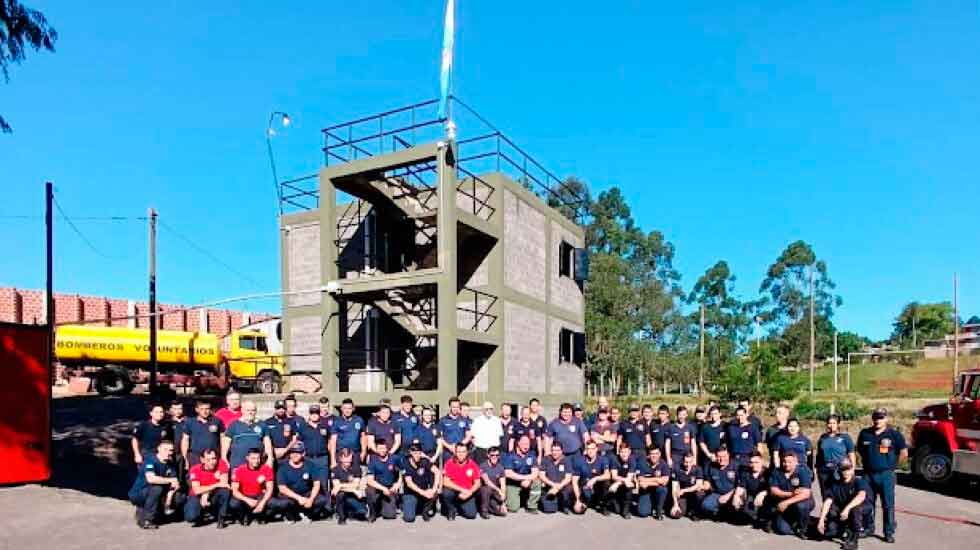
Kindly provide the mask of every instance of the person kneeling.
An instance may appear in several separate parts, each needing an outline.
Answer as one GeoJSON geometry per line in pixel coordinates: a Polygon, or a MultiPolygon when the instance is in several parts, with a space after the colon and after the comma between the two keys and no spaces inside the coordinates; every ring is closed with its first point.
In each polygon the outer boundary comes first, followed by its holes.
{"type": "Polygon", "coordinates": [[[625,519],[629,519],[631,515],[631,509],[634,503],[634,493],[638,491],[635,469],[637,460],[642,460],[642,457],[633,457],[631,448],[624,444],[618,448],[616,457],[609,456],[610,470],[612,482],[608,491],[608,497],[615,506],[619,514],[625,519]]]}
{"type": "Polygon", "coordinates": [[[733,497],[733,507],[736,512],[736,520],[746,522],[757,528],[762,528],[767,521],[763,512],[768,492],[768,480],[762,455],[757,452],[750,456],[748,469],[740,469],[738,476],[738,484],[733,497]]]}
{"type": "Polygon", "coordinates": [[[270,510],[275,512],[282,513],[287,520],[292,523],[299,522],[301,513],[309,522],[324,516],[329,512],[329,499],[321,493],[321,474],[313,464],[305,461],[305,446],[302,442],[298,442],[289,450],[287,462],[279,467],[276,477],[276,481],[279,488],[279,496],[272,499],[270,503],[270,510]]]}
{"type": "Polygon", "coordinates": [[[356,517],[367,520],[369,515],[365,492],[362,482],[360,468],[354,464],[355,456],[353,451],[347,447],[338,452],[339,464],[333,468],[331,473],[332,487],[331,491],[337,516],[338,524],[343,525],[349,517],[356,517]]]}
{"type": "Polygon", "coordinates": [[[275,474],[270,466],[262,462],[261,450],[257,448],[251,448],[246,456],[246,462],[233,470],[231,474],[231,499],[229,505],[230,514],[241,521],[242,525],[249,525],[256,519],[263,524],[267,515],[268,505],[273,495],[275,474]]]}
{"type": "Polygon", "coordinates": [[[648,517],[652,515],[657,520],[662,520],[665,503],[671,481],[671,474],[669,465],[662,458],[660,448],[652,446],[648,448],[646,460],[640,459],[636,461],[635,472],[638,492],[637,499],[637,514],[641,517],[648,517]]]}
{"type": "Polygon", "coordinates": [[[577,514],[583,514],[588,508],[592,508],[604,515],[608,515],[607,504],[607,493],[610,483],[611,475],[608,463],[605,457],[598,454],[598,443],[590,440],[585,446],[585,454],[575,462],[572,486],[574,491],[575,502],[572,509],[577,514]]]}
{"type": "Polygon", "coordinates": [[[734,514],[734,496],[736,489],[739,466],[731,462],[728,450],[723,446],[716,450],[716,465],[709,467],[706,481],[710,486],[711,491],[702,502],[702,510],[713,518],[730,517],[734,514]]]}
{"type": "Polygon", "coordinates": [[[481,472],[480,505],[480,516],[484,519],[489,519],[490,515],[499,516],[505,516],[507,511],[506,504],[506,469],[501,460],[501,451],[499,446],[493,446],[487,452],[487,459],[479,465],[481,472]]]}
{"type": "Polygon", "coordinates": [[[695,463],[695,458],[693,454],[686,454],[683,458],[683,464],[676,464],[672,474],[672,487],[673,503],[670,516],[675,519],[685,516],[694,521],[698,521],[701,504],[705,493],[705,484],[702,471],[695,463]]]}
{"type": "Polygon", "coordinates": [[[200,461],[189,470],[188,479],[190,486],[190,494],[184,507],[184,520],[196,526],[202,525],[204,512],[210,510],[215,517],[217,528],[221,529],[226,526],[225,521],[230,497],[228,479],[228,471],[227,464],[218,460],[217,451],[213,449],[208,449],[200,453],[200,461]]]}
{"type": "Polygon", "coordinates": [[[442,476],[437,466],[433,464],[423,453],[421,446],[417,443],[413,443],[409,449],[408,459],[402,462],[402,478],[405,486],[402,498],[402,515],[403,521],[410,523],[414,522],[417,515],[421,514],[422,520],[428,522],[436,512],[436,502],[441,488],[442,476]]]}
{"type": "Polygon", "coordinates": [[[574,492],[572,488],[572,466],[569,459],[565,457],[561,444],[556,441],[551,446],[550,455],[543,459],[540,474],[541,481],[545,489],[541,499],[541,511],[545,513],[568,512],[574,500],[574,492]]]}
{"type": "Polygon", "coordinates": [[[818,532],[828,538],[841,537],[843,550],[856,550],[858,546],[858,539],[862,532],[865,520],[872,512],[870,501],[871,487],[865,479],[856,477],[854,465],[846,458],[839,462],[838,467],[841,477],[839,481],[830,485],[827,495],[824,500],[817,527],[818,532]]]}
{"type": "Polygon", "coordinates": [[[379,514],[386,519],[394,519],[397,515],[397,499],[402,487],[399,462],[397,458],[390,456],[387,441],[379,438],[375,443],[375,450],[376,454],[372,455],[368,465],[367,474],[365,479],[368,508],[368,516],[367,521],[372,524],[379,514]]]}
{"type": "Polygon", "coordinates": [[[477,515],[477,495],[481,486],[481,473],[478,465],[468,455],[468,449],[465,443],[457,443],[453,450],[453,458],[445,464],[443,474],[442,509],[448,520],[453,521],[458,513],[467,519],[475,519],[477,515]]]}
{"type": "Polygon", "coordinates": [[[780,468],[775,470],[770,474],[769,483],[769,501],[766,506],[768,514],[773,516],[772,528],[776,533],[784,535],[794,534],[801,539],[805,539],[810,514],[814,506],[811,491],[813,476],[808,467],[798,463],[798,457],[793,453],[787,453],[782,459],[780,468]]]}
{"type": "Polygon", "coordinates": [[[172,462],[174,447],[172,442],[166,440],[159,442],[155,455],[144,455],[135,481],[128,494],[129,501],[137,507],[136,514],[137,525],[143,529],[157,529],[162,510],[174,509],[183,504],[184,496],[180,491],[180,484],[175,467],[172,462]]]}

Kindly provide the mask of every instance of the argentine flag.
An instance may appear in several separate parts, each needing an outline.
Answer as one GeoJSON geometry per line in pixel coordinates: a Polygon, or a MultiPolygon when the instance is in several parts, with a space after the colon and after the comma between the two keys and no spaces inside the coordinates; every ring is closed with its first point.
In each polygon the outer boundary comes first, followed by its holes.
{"type": "Polygon", "coordinates": [[[455,24],[454,22],[455,0],[447,0],[444,27],[444,39],[441,59],[440,88],[441,93],[438,114],[440,118],[446,117],[448,112],[448,103],[450,91],[454,43],[454,32],[455,24]]]}

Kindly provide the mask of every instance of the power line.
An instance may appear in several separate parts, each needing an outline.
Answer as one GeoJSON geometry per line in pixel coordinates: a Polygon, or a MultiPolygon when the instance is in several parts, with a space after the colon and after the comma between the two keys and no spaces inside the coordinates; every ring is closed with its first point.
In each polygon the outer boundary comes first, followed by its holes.
{"type": "MultiPolygon", "coordinates": [[[[145,221],[148,219],[144,216],[137,217],[127,216],[85,216],[81,217],[73,217],[70,219],[76,222],[81,221],[145,221]]],[[[0,219],[38,220],[43,220],[45,216],[25,215],[0,215],[0,219]]],[[[62,216],[57,219],[68,219],[68,216],[62,216]]]]}
{"type": "Polygon", "coordinates": [[[70,217],[65,213],[57,199],[53,197],[53,201],[57,209],[61,214],[64,219],[79,238],[96,254],[107,260],[116,261],[121,259],[107,255],[100,250],[79,230],[70,217]]]}
{"type": "Polygon", "coordinates": [[[217,257],[207,249],[197,244],[189,238],[179,232],[164,221],[162,217],[157,219],[160,226],[172,233],[191,247],[217,264],[221,266],[233,274],[245,280],[258,287],[262,287],[260,283],[248,275],[238,270],[231,265],[223,261],[217,257]]]}

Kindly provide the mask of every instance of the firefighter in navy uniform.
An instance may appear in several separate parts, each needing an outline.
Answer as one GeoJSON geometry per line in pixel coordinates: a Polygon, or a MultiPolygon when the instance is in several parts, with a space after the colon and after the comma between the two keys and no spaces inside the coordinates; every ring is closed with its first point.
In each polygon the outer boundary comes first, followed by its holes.
{"type": "Polygon", "coordinates": [[[506,503],[508,512],[515,513],[519,511],[524,503],[528,513],[537,514],[541,493],[541,482],[539,477],[538,456],[536,452],[531,450],[531,439],[528,434],[523,434],[514,442],[514,452],[507,454],[503,459],[506,481],[506,503]]]}
{"type": "Polygon", "coordinates": [[[368,508],[368,523],[373,522],[379,515],[385,519],[395,519],[397,512],[397,501],[402,489],[401,468],[399,457],[389,454],[387,441],[377,438],[373,443],[374,451],[368,462],[365,479],[368,508]]]}
{"type": "Polygon", "coordinates": [[[677,462],[672,470],[672,481],[673,503],[670,516],[675,519],[685,516],[694,521],[698,521],[702,501],[705,495],[704,476],[700,468],[696,464],[694,455],[688,454],[683,457],[682,461],[677,462]]]}
{"type": "Polygon", "coordinates": [[[442,435],[438,425],[435,421],[435,412],[430,408],[427,407],[422,410],[421,418],[417,427],[413,432],[413,439],[409,442],[418,444],[424,456],[428,458],[433,464],[438,464],[441,456],[442,435]]]}
{"type": "Polygon", "coordinates": [[[864,475],[872,491],[869,497],[871,512],[866,519],[864,536],[870,536],[874,530],[874,507],[876,498],[881,500],[883,519],[884,542],[894,543],[897,524],[895,518],[895,469],[900,461],[907,459],[908,453],[906,442],[901,433],[888,425],[888,413],[883,407],[872,411],[872,427],[864,428],[859,434],[857,444],[858,452],[861,457],[864,475]]]}
{"type": "Polygon", "coordinates": [[[321,416],[321,410],[318,404],[311,404],[308,409],[308,418],[301,425],[297,435],[299,440],[303,443],[306,450],[306,460],[316,467],[320,477],[321,489],[322,494],[328,494],[329,476],[330,467],[328,446],[331,435],[331,430],[321,416]]]}
{"type": "Polygon", "coordinates": [[[635,473],[637,513],[639,517],[647,517],[652,515],[658,521],[663,519],[664,506],[668,495],[668,488],[671,484],[671,471],[667,462],[663,460],[661,450],[652,444],[647,450],[647,458],[638,457],[634,462],[634,473],[635,473]]]}
{"type": "Polygon", "coordinates": [[[871,488],[865,479],[856,477],[854,464],[849,459],[845,458],[839,462],[837,468],[841,478],[831,485],[827,494],[823,495],[824,500],[817,526],[818,533],[829,538],[841,537],[843,550],[857,550],[858,538],[863,531],[865,518],[873,513],[870,502],[871,488]]]}
{"type": "MultiPolygon", "coordinates": [[[[128,494],[129,501],[136,506],[136,520],[139,527],[145,529],[156,529],[162,517],[167,511],[184,506],[184,495],[180,491],[180,482],[172,462],[174,449],[172,441],[164,440],[159,442],[155,454],[145,453],[141,462],[136,479],[128,494]]],[[[163,408],[159,407],[162,418],[163,408]]]]}
{"type": "Polygon", "coordinates": [[[182,445],[183,437],[186,431],[187,421],[184,412],[184,406],[182,402],[175,400],[170,404],[165,422],[166,426],[165,434],[174,444],[175,453],[174,462],[178,472],[178,476],[182,481],[182,488],[186,491],[187,487],[186,482],[186,477],[190,466],[188,458],[182,452],[182,445]]]}
{"type": "Polygon", "coordinates": [[[412,396],[406,394],[401,396],[399,410],[392,415],[392,421],[395,425],[397,430],[400,435],[400,446],[396,453],[402,456],[407,457],[409,453],[409,448],[415,439],[420,420],[413,408],[414,404],[412,396]]]}
{"type": "Polygon", "coordinates": [[[436,514],[436,505],[441,489],[441,473],[438,467],[430,459],[423,454],[421,446],[417,443],[412,443],[409,447],[408,457],[402,461],[402,472],[404,487],[402,498],[402,517],[405,522],[412,523],[419,514],[423,520],[427,522],[436,514]]]}
{"type": "Polygon", "coordinates": [[[289,451],[287,461],[279,467],[276,473],[276,483],[280,494],[269,502],[270,511],[281,513],[292,523],[298,522],[301,514],[311,521],[324,517],[330,510],[330,500],[323,492],[320,481],[321,475],[318,467],[305,460],[305,446],[298,441],[289,451]]]}
{"type": "Polygon", "coordinates": [[[771,472],[769,478],[769,495],[766,515],[773,517],[772,527],[775,532],[782,535],[795,534],[798,538],[806,539],[809,517],[814,505],[811,489],[813,474],[805,464],[800,464],[796,453],[788,453],[781,461],[780,467],[771,472]]]}
{"type": "Polygon", "coordinates": [[[136,465],[139,466],[144,462],[144,458],[156,455],[159,443],[167,439],[167,426],[164,420],[166,414],[162,405],[156,404],[151,406],[149,413],[149,419],[139,423],[134,427],[131,445],[136,465]]]}
{"type": "Polygon", "coordinates": [[[708,515],[716,519],[730,517],[735,510],[734,505],[734,496],[738,480],[739,466],[731,462],[727,448],[721,446],[716,453],[717,461],[709,467],[705,480],[710,486],[710,492],[702,502],[702,510],[708,515]]]}
{"type": "Polygon", "coordinates": [[[747,469],[752,456],[757,453],[761,455],[763,439],[762,435],[754,425],[749,421],[747,411],[740,407],[735,410],[736,420],[728,424],[726,431],[726,441],[733,462],[743,469],[747,469]]]}
{"type": "Polygon", "coordinates": [[[181,454],[187,458],[188,464],[192,467],[199,462],[201,453],[207,449],[221,450],[221,435],[224,430],[223,423],[212,415],[210,403],[204,400],[198,400],[195,404],[196,417],[187,419],[180,443],[181,454]]]}
{"type": "Polygon", "coordinates": [[[355,466],[354,461],[356,454],[351,448],[343,448],[336,453],[338,462],[331,471],[331,493],[333,500],[339,526],[345,524],[348,518],[356,517],[364,520],[368,520],[368,508],[362,480],[360,468],[355,466]]]}
{"type": "Polygon", "coordinates": [[[361,417],[354,415],[354,404],[350,398],[345,398],[342,402],[340,410],[342,415],[333,419],[333,426],[329,446],[330,464],[338,464],[338,452],[343,449],[351,449],[353,458],[353,468],[359,470],[366,457],[366,437],[364,433],[365,424],[361,417]]]}
{"type": "Polygon", "coordinates": [[[608,497],[615,505],[618,513],[625,519],[630,519],[635,494],[638,490],[635,472],[636,467],[635,463],[636,459],[628,445],[623,444],[618,447],[616,456],[611,458],[609,464],[612,482],[608,491],[608,497]]]}
{"type": "Polygon", "coordinates": [[[257,421],[256,416],[257,408],[255,403],[251,401],[244,401],[241,406],[241,417],[230,424],[222,435],[221,457],[228,463],[230,468],[233,469],[244,463],[248,450],[252,448],[263,448],[266,463],[272,466],[274,462],[271,442],[264,424],[257,421]]]}
{"type": "Polygon", "coordinates": [[[606,457],[599,454],[598,442],[591,440],[586,444],[584,455],[577,458],[574,463],[572,487],[575,499],[572,511],[577,514],[582,514],[589,508],[594,509],[603,515],[608,515],[607,504],[607,493],[610,483],[611,475],[606,457]]]}
{"type": "Polygon", "coordinates": [[[700,425],[698,442],[699,450],[699,464],[704,471],[717,461],[716,452],[726,443],[727,433],[727,426],[721,419],[720,409],[717,405],[713,405],[708,409],[706,421],[700,425]]]}
{"type": "Polygon", "coordinates": [[[541,512],[552,513],[558,512],[567,513],[571,508],[574,501],[574,495],[572,484],[574,455],[570,456],[566,454],[560,442],[556,439],[551,445],[549,455],[543,459],[539,475],[542,482],[541,512]]]}
{"type": "Polygon", "coordinates": [[[673,466],[681,463],[687,454],[693,454],[697,464],[697,429],[695,425],[688,421],[688,412],[686,407],[682,405],[677,407],[676,412],[676,422],[670,426],[669,435],[669,444],[670,454],[665,456],[669,465],[673,466]]]}
{"type": "Polygon", "coordinates": [[[274,403],[274,415],[264,421],[265,427],[270,438],[276,464],[286,460],[287,451],[297,439],[299,428],[306,422],[301,418],[297,416],[291,419],[287,415],[286,401],[279,400],[274,403]]]}
{"type": "Polygon", "coordinates": [[[640,418],[640,406],[632,403],[629,407],[628,418],[619,424],[619,428],[617,446],[627,445],[633,453],[644,453],[646,448],[650,442],[648,440],[648,427],[646,422],[640,418]]]}
{"type": "Polygon", "coordinates": [[[456,444],[461,443],[468,445],[472,439],[471,430],[472,421],[469,417],[462,414],[461,403],[459,399],[454,397],[448,401],[449,409],[449,413],[438,421],[441,439],[443,454],[442,458],[444,464],[449,462],[453,457],[454,451],[456,444]]]}
{"type": "Polygon", "coordinates": [[[764,507],[768,494],[768,476],[765,470],[765,462],[760,452],[752,453],[747,466],[739,468],[738,481],[733,501],[733,506],[736,512],[736,519],[750,523],[757,528],[762,528],[766,523],[766,518],[764,512],[764,507]]]}
{"type": "Polygon", "coordinates": [[[386,444],[386,451],[390,454],[398,454],[402,444],[400,427],[392,420],[392,412],[390,406],[386,403],[382,403],[375,415],[369,419],[366,425],[367,447],[369,452],[369,456],[380,454],[377,448],[377,442],[383,440],[386,444]]]}

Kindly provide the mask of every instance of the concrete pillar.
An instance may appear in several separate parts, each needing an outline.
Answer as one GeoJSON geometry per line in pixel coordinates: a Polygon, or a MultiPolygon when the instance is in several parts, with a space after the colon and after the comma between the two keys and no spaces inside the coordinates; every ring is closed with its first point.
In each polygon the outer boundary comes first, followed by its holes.
{"type": "Polygon", "coordinates": [[[438,265],[442,270],[437,286],[438,346],[438,392],[444,396],[457,394],[458,388],[457,299],[457,219],[455,158],[456,152],[455,141],[451,141],[437,152],[437,158],[439,207],[437,225],[438,265]]]}
{"type": "Polygon", "coordinates": [[[128,328],[132,329],[137,327],[137,319],[135,318],[137,311],[136,306],[136,302],[133,300],[128,300],[126,306],[126,316],[128,317],[127,324],[128,328]]]}
{"type": "MultiPolygon", "coordinates": [[[[337,231],[336,189],[328,174],[320,173],[320,252],[322,277],[320,283],[324,285],[331,281],[339,280],[339,270],[336,261],[338,254],[336,243],[337,231]]],[[[324,393],[335,392],[339,390],[337,373],[339,369],[339,357],[337,353],[340,346],[340,314],[337,300],[332,296],[321,296],[321,318],[323,326],[321,352],[321,382],[324,393]]]]}

